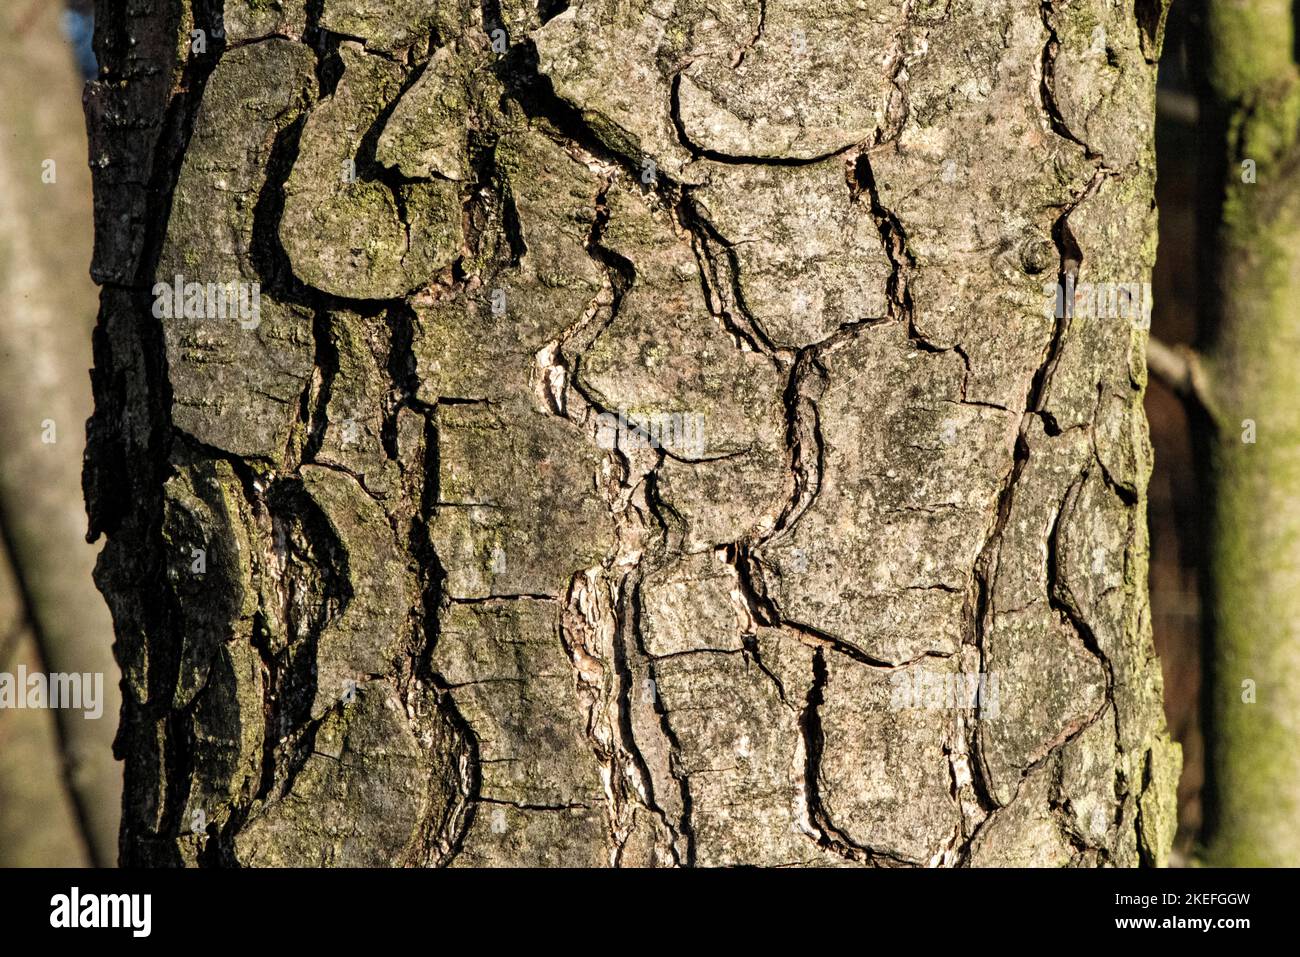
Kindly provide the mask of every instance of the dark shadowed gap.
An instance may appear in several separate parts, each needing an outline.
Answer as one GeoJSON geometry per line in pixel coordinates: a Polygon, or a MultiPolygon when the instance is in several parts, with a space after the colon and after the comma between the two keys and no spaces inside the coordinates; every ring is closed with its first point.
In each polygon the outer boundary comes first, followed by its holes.
{"type": "MultiPolygon", "coordinates": [[[[1207,539],[1210,517],[1208,481],[1198,464],[1206,461],[1205,424],[1190,418],[1185,403],[1161,382],[1151,378],[1145,400],[1156,464],[1149,485],[1150,585],[1152,628],[1163,672],[1166,714],[1172,736],[1183,746],[1184,769],[1178,788],[1178,829],[1173,863],[1185,862],[1194,849],[1204,820],[1205,739],[1201,728],[1203,681],[1207,539]]],[[[1219,156],[1210,146],[1194,72],[1199,61],[1195,33],[1198,18],[1187,2],[1172,3],[1159,71],[1156,141],[1158,175],[1156,193],[1159,215],[1159,245],[1153,280],[1155,306],[1152,317],[1152,336],[1168,343],[1194,343],[1199,337],[1198,315],[1205,290],[1200,237],[1206,233],[1202,210],[1208,205],[1202,183],[1217,182],[1205,159],[1219,156]]],[[[1139,23],[1146,29],[1139,0],[1139,23]]]]}

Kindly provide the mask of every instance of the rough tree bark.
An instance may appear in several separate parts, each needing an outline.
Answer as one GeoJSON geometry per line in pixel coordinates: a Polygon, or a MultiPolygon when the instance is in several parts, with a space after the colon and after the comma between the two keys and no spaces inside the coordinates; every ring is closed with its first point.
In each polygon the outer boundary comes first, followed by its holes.
{"type": "Polygon", "coordinates": [[[131,864],[812,864],[937,865],[1161,863],[1171,840],[1178,753],[1165,732],[1146,599],[1144,329],[1130,321],[1056,319],[1045,283],[1145,281],[1154,257],[1152,122],[1160,4],[1021,0],[836,2],[637,0],[562,3],[371,0],[164,2],[100,3],[103,77],[89,96],[98,209],[97,278],[103,285],[87,487],[94,531],[108,537],[98,577],[116,615],[127,702],[120,744],[128,775],[122,857],[131,864]],[[261,321],[153,317],[153,285],[259,281],[261,321]],[[907,708],[902,683],[982,674],[998,689],[979,712],[930,695],[907,708]]]}

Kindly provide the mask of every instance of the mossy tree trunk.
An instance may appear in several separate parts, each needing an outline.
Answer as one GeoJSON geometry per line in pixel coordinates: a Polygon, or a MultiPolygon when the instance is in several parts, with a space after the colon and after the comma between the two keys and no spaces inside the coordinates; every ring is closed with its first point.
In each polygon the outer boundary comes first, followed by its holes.
{"type": "Polygon", "coordinates": [[[1219,865],[1295,865],[1300,862],[1300,751],[1294,744],[1300,716],[1300,519],[1295,504],[1300,497],[1300,150],[1300,81],[1294,56],[1295,27],[1291,0],[1207,0],[1204,6],[1211,101],[1205,124],[1214,142],[1226,144],[1221,158],[1215,155],[1217,232],[1210,257],[1214,290],[1210,303],[1201,392],[1218,427],[1211,452],[1216,511],[1212,548],[1212,654],[1208,696],[1207,856],[1219,865]]]}
{"type": "Polygon", "coordinates": [[[803,3],[753,0],[547,4],[336,0],[223,4],[140,1],[102,4],[104,78],[91,93],[102,293],[88,489],[94,528],[109,538],[98,577],[114,608],[127,680],[125,860],[133,864],[1160,864],[1172,833],[1177,750],[1165,733],[1146,600],[1144,364],[1142,323],[1052,315],[1054,283],[1146,281],[1154,254],[1152,118],[1159,5],[1012,0],[803,3]],[[260,283],[256,319],[153,315],[178,275],[184,283],[260,283]],[[983,676],[980,709],[950,691],[983,676]]]}

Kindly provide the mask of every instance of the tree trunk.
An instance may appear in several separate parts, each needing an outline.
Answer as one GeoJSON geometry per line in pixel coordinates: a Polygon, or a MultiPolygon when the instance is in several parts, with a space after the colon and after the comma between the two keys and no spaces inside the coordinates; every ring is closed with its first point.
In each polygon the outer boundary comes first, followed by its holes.
{"type": "Polygon", "coordinates": [[[1054,314],[1057,283],[1145,283],[1155,254],[1152,133],[1159,4],[985,2],[630,2],[427,4],[409,0],[225,1],[223,37],[210,4],[136,0],[126,13],[108,1],[99,46],[109,72],[92,92],[102,301],[87,487],[94,528],[109,536],[98,578],[114,609],[127,685],[125,862],[272,865],[1161,864],[1171,839],[1178,752],[1166,735],[1147,611],[1143,323],[1054,314]],[[175,301],[187,283],[244,283],[245,312],[175,301]]]}
{"type": "Polygon", "coordinates": [[[1209,692],[1206,847],[1209,861],[1220,866],[1294,866],[1300,862],[1300,754],[1294,745],[1300,710],[1300,545],[1300,519],[1293,506],[1300,493],[1300,405],[1297,401],[1300,276],[1300,78],[1294,58],[1295,18],[1290,0],[1259,0],[1248,5],[1212,0],[1206,4],[1211,143],[1224,144],[1222,155],[1214,155],[1217,229],[1211,252],[1213,281],[1202,390],[1218,428],[1210,445],[1216,508],[1211,569],[1214,611],[1209,692]]]}

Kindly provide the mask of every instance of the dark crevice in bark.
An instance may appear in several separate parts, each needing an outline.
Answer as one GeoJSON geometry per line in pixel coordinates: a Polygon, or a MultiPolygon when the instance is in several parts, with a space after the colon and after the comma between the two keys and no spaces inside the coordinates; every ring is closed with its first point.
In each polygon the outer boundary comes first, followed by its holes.
{"type": "Polygon", "coordinates": [[[751,617],[760,624],[778,628],[782,623],[779,610],[767,594],[766,584],[758,558],[746,542],[727,545],[724,559],[736,569],[739,592],[751,617]]]}
{"type": "Polygon", "coordinates": [[[314,292],[298,281],[293,272],[292,265],[279,237],[279,228],[285,205],[285,185],[299,155],[302,134],[310,101],[299,105],[299,115],[277,133],[268,157],[265,183],[254,207],[253,236],[250,259],[264,291],[288,303],[304,303],[314,292]]]}
{"type": "Polygon", "coordinates": [[[224,10],[225,0],[192,0],[192,9],[195,29],[204,31],[204,41],[209,54],[213,54],[217,59],[227,48],[224,24],[224,10]]]}
{"type": "Polygon", "coordinates": [[[752,662],[773,684],[777,691],[779,698],[784,705],[791,706],[786,695],[786,690],[782,681],[765,663],[756,635],[752,633],[746,633],[741,635],[743,647],[742,651],[747,661],[752,662]]]}
{"type": "Polygon", "coordinates": [[[449,603],[460,605],[483,605],[503,602],[528,601],[556,602],[560,600],[560,596],[540,593],[512,593],[508,594],[494,594],[482,597],[451,597],[447,599],[449,603]]]}
{"type": "Polygon", "coordinates": [[[1078,600],[1073,594],[1060,567],[1061,525],[1073,513],[1089,473],[1085,470],[1067,490],[1047,536],[1047,575],[1049,604],[1070,624],[1087,650],[1096,658],[1103,668],[1106,676],[1106,692],[1101,709],[1078,733],[1090,726],[1099,714],[1114,700],[1115,680],[1113,664],[1102,648],[1092,626],[1087,620],[1078,600]]]}
{"type": "Polygon", "coordinates": [[[1097,443],[1097,432],[1096,425],[1105,396],[1103,385],[1098,384],[1098,401],[1087,426],[1090,434],[1092,459],[1108,489],[1128,507],[1136,507],[1141,501],[1138,489],[1119,480],[1106,465],[1097,443]]]}
{"type": "Polygon", "coordinates": [[[566,0],[537,0],[537,10],[540,22],[543,26],[544,25],[570,8],[570,3],[566,0]]]}
{"type": "Polygon", "coordinates": [[[680,550],[685,528],[685,518],[665,501],[659,490],[659,480],[657,472],[653,470],[644,477],[646,502],[650,517],[660,529],[660,538],[656,545],[660,552],[664,554],[680,550]]]}
{"type": "Polygon", "coordinates": [[[1058,761],[1053,777],[1052,791],[1049,797],[1048,808],[1054,823],[1063,838],[1075,854],[1073,864],[1077,866],[1113,866],[1109,849],[1094,842],[1080,830],[1074,819],[1076,812],[1073,802],[1063,787],[1063,769],[1058,761]]]}
{"type": "MultiPolygon", "coordinates": [[[[1014,446],[1013,461],[999,493],[993,526],[978,554],[974,567],[974,588],[970,614],[970,642],[978,656],[980,673],[987,671],[987,630],[995,612],[992,594],[998,570],[1003,535],[1010,515],[1016,487],[1029,456],[1024,420],[1014,446]]],[[[985,809],[997,806],[991,785],[992,775],[984,758],[978,724],[973,724],[968,745],[969,751],[974,758],[972,768],[977,792],[983,801],[989,802],[985,809]]]]}
{"type": "Polygon", "coordinates": [[[736,570],[740,595],[753,619],[761,625],[788,629],[806,643],[819,649],[830,649],[860,664],[876,669],[893,669],[907,666],[928,658],[949,658],[951,654],[931,651],[923,652],[912,658],[896,662],[878,658],[869,654],[853,643],[816,627],[784,617],[779,607],[767,592],[762,560],[744,542],[726,546],[725,559],[736,570]]]}
{"type": "MultiPolygon", "coordinates": [[[[1137,847],[1143,867],[1160,867],[1163,863],[1153,859],[1146,842],[1141,839],[1143,831],[1142,803],[1138,801],[1134,822],[1134,828],[1137,838],[1137,847]]],[[[1148,749],[1145,755],[1142,768],[1142,777],[1137,793],[1142,794],[1150,787],[1152,780],[1152,752],[1148,749]]]]}
{"type": "Polygon", "coordinates": [[[450,757],[455,763],[456,788],[457,793],[440,820],[427,819],[423,828],[423,841],[435,864],[442,867],[450,865],[463,851],[466,840],[473,827],[478,805],[482,802],[481,793],[481,759],[477,735],[455,706],[450,688],[441,677],[429,669],[426,661],[423,669],[425,680],[435,688],[439,712],[456,734],[459,746],[450,757]]]}
{"type": "Polygon", "coordinates": [[[569,803],[552,805],[523,803],[491,798],[480,797],[476,800],[481,804],[512,807],[520,810],[542,812],[550,812],[580,809],[591,810],[591,805],[580,803],[569,803]]]}
{"type": "MultiPolygon", "coordinates": [[[[518,231],[517,213],[509,187],[496,161],[497,137],[491,133],[470,129],[467,134],[466,142],[471,179],[465,192],[462,207],[462,228],[465,249],[469,251],[471,260],[493,256],[507,260],[511,266],[517,267],[526,251],[522,236],[518,231]],[[501,223],[499,229],[494,222],[499,210],[501,223]],[[500,249],[503,240],[506,246],[505,250],[500,249]],[[490,241],[494,248],[485,248],[490,241]]],[[[452,281],[458,289],[465,290],[468,279],[466,262],[462,256],[453,264],[452,281]]]]}
{"type": "Polygon", "coordinates": [[[680,85],[683,67],[676,72],[672,78],[670,92],[670,114],[679,143],[695,158],[734,165],[779,166],[793,167],[814,165],[845,154],[854,149],[859,144],[851,143],[811,157],[787,157],[729,154],[702,147],[691,141],[684,127],[680,111],[680,85]]]}
{"type": "Polygon", "coordinates": [[[527,252],[527,245],[524,238],[518,210],[513,194],[507,181],[501,188],[502,226],[510,252],[509,267],[518,269],[527,252]]]}
{"type": "Polygon", "coordinates": [[[267,502],[272,521],[273,546],[282,568],[263,570],[262,595],[275,588],[283,605],[274,615],[285,631],[279,636],[265,633],[263,659],[269,661],[264,690],[267,710],[271,716],[265,730],[271,762],[269,776],[281,796],[289,791],[296,776],[312,752],[315,731],[323,717],[313,717],[311,711],[317,694],[316,667],[318,640],[326,628],[344,614],[353,597],[348,557],[331,531],[327,519],[296,480],[282,480],[268,489],[267,502]],[[304,619],[299,607],[309,612],[304,619]]]}
{"type": "MultiPolygon", "coordinates": [[[[565,140],[576,145],[596,158],[620,167],[636,182],[640,182],[641,168],[639,160],[629,154],[613,149],[598,137],[581,111],[555,92],[550,78],[539,72],[537,48],[530,39],[512,45],[492,68],[504,85],[507,97],[515,102],[529,118],[546,121],[565,140]]],[[[676,188],[661,171],[656,179],[654,188],[662,195],[670,195],[676,188]]],[[[496,21],[488,21],[488,8],[496,5],[485,2],[485,24],[499,22],[499,12],[493,15],[496,21]]]]}
{"type": "Polygon", "coordinates": [[[671,763],[679,760],[679,748],[657,690],[653,659],[646,653],[642,636],[641,613],[642,604],[640,574],[639,568],[621,582],[617,600],[614,651],[614,665],[618,684],[618,724],[623,746],[627,751],[639,780],[647,809],[659,819],[674,839],[670,847],[675,863],[680,864],[694,861],[694,838],[690,818],[690,796],[689,781],[683,776],[674,776],[678,783],[683,810],[681,820],[674,823],[656,800],[653,776],[636,738],[632,721],[631,695],[634,682],[628,659],[635,657],[639,669],[649,675],[655,689],[655,709],[660,718],[661,728],[671,763]],[[678,840],[685,840],[685,861],[677,846],[678,840]]]}
{"type": "Polygon", "coordinates": [[[339,366],[338,350],[330,331],[331,315],[326,311],[319,311],[314,315],[313,326],[314,354],[313,358],[314,374],[320,376],[319,386],[314,387],[310,382],[307,388],[315,393],[308,419],[304,423],[307,427],[307,439],[303,452],[303,461],[314,462],[322,447],[328,423],[328,408],[334,382],[339,366]]]}
{"type": "MultiPolygon", "coordinates": [[[[166,785],[166,793],[156,836],[165,840],[168,836],[181,834],[189,823],[183,820],[193,783],[195,760],[193,729],[193,702],[183,710],[168,710],[162,720],[164,731],[162,772],[166,785]]],[[[123,844],[128,840],[127,831],[123,828],[123,844]]]]}
{"type": "Polygon", "coordinates": [[[951,653],[932,651],[925,651],[911,658],[897,661],[891,661],[870,655],[854,643],[807,624],[786,619],[781,623],[794,632],[812,639],[813,643],[832,650],[860,664],[877,669],[895,669],[905,667],[926,659],[944,659],[952,657],[951,653]]]}
{"type": "Polygon", "coordinates": [[[1103,157],[1074,133],[1066,122],[1059,108],[1056,98],[1055,70],[1060,44],[1056,28],[1056,13],[1053,0],[1040,0],[1040,16],[1048,36],[1042,52],[1041,63],[1040,98],[1051,128],[1057,135],[1082,147],[1088,160],[1099,160],[1103,157]]]}
{"type": "Polygon", "coordinates": [[[943,352],[947,350],[928,341],[917,329],[910,285],[910,277],[916,266],[915,258],[908,247],[906,233],[898,216],[884,205],[868,155],[864,152],[857,155],[852,164],[851,189],[855,200],[863,195],[867,196],[870,211],[881,237],[881,242],[891,265],[891,273],[886,286],[889,318],[904,323],[909,338],[918,349],[930,352],[943,352]]]}
{"type": "Polygon", "coordinates": [[[819,782],[824,740],[819,711],[825,702],[828,674],[823,650],[817,649],[813,657],[813,679],[799,721],[804,746],[803,795],[808,819],[806,823],[813,828],[818,846],[850,861],[884,867],[915,866],[919,863],[857,843],[835,826],[822,801],[819,782]]]}
{"type": "Polygon", "coordinates": [[[453,701],[448,682],[433,667],[433,654],[437,646],[443,609],[450,601],[445,585],[447,574],[432,545],[431,528],[439,501],[438,477],[440,473],[438,433],[435,418],[431,411],[425,409],[422,466],[417,486],[413,491],[417,508],[410,520],[407,547],[415,561],[420,600],[414,631],[415,647],[412,652],[411,675],[434,689],[438,715],[453,732],[456,743],[447,759],[456,765],[456,795],[440,821],[427,820],[422,829],[426,852],[435,855],[436,863],[445,867],[460,853],[472,824],[481,784],[478,738],[453,701]]]}
{"type": "Polygon", "coordinates": [[[317,60],[315,72],[319,89],[319,95],[322,100],[334,96],[344,73],[344,67],[339,51],[343,38],[336,34],[331,34],[326,31],[309,29],[308,34],[316,39],[309,44],[316,54],[317,60]]]}
{"type": "MultiPolygon", "coordinates": [[[[262,717],[264,724],[259,782],[250,800],[263,800],[269,796],[274,783],[275,762],[274,757],[277,740],[271,731],[279,722],[272,694],[264,693],[262,703],[262,717]]],[[[254,615],[252,628],[251,643],[259,658],[264,689],[274,687],[277,683],[277,661],[271,647],[270,628],[265,611],[259,607],[254,615]]],[[[247,817],[248,807],[243,805],[232,812],[230,830],[232,838],[247,817]]]]}
{"type": "Polygon", "coordinates": [[[705,299],[731,335],[757,353],[772,356],[780,368],[781,362],[777,348],[745,303],[739,279],[740,265],[732,246],[703,215],[687,189],[676,207],[676,220],[691,234],[693,251],[696,258],[705,299]],[[725,286],[714,245],[721,248],[726,264],[725,287],[740,316],[733,314],[720,292],[725,286]]]}
{"type": "MultiPolygon", "coordinates": [[[[863,329],[887,320],[867,319],[845,324],[831,337],[795,352],[783,397],[786,419],[786,443],[792,478],[791,494],[768,533],[756,536],[752,541],[734,546],[728,551],[728,560],[736,569],[742,598],[747,602],[755,619],[771,625],[785,624],[811,635],[816,630],[784,619],[774,599],[768,596],[764,578],[764,564],[754,551],[769,541],[788,533],[817,500],[825,467],[825,443],[818,404],[829,385],[827,371],[821,361],[821,355],[859,334],[863,329]]],[[[854,646],[830,635],[816,632],[818,641],[831,642],[861,660],[871,662],[871,658],[854,646]]]]}
{"type": "Polygon", "coordinates": [[[790,469],[794,479],[794,487],[790,498],[779,515],[769,538],[789,530],[814,504],[820,491],[824,469],[824,440],[821,430],[818,402],[828,386],[826,371],[819,361],[816,350],[808,349],[800,352],[793,365],[783,399],[786,412],[786,443],[790,457],[790,469]]]}
{"type": "Polygon", "coordinates": [[[1066,336],[1072,324],[1074,316],[1073,302],[1079,269],[1082,263],[1082,252],[1068,225],[1068,218],[1077,206],[1090,195],[1103,174],[1098,173],[1076,202],[1072,203],[1053,223],[1052,236],[1060,258],[1058,277],[1058,289],[1062,291],[1060,302],[1062,306],[1055,318],[1055,322],[1045,361],[1038,367],[1031,382],[1028,410],[1039,416],[1048,435],[1061,435],[1061,428],[1045,406],[1053,374],[1059,361],[1066,336]]]}
{"type": "MultiPolygon", "coordinates": [[[[659,718],[661,731],[667,743],[670,774],[678,786],[682,808],[680,821],[674,824],[664,814],[663,818],[674,838],[671,850],[674,860],[679,866],[692,867],[696,866],[696,838],[692,822],[693,802],[689,776],[681,765],[681,743],[672,727],[669,713],[656,690],[654,704],[655,711],[659,718]],[[685,841],[684,855],[677,847],[678,841],[685,841]]],[[[654,665],[649,664],[649,673],[657,688],[654,665]]]]}
{"type": "MultiPolygon", "coordinates": [[[[596,215],[586,243],[587,252],[605,269],[612,291],[612,299],[607,320],[600,332],[607,328],[619,313],[624,300],[636,281],[636,267],[630,260],[604,245],[603,241],[610,217],[608,205],[608,192],[612,185],[612,180],[606,182],[595,200],[596,215]]],[[[593,339],[599,336],[599,331],[593,339]]]]}
{"type": "Polygon", "coordinates": [[[390,388],[386,397],[380,439],[385,456],[392,462],[400,462],[400,450],[398,444],[398,416],[403,409],[416,409],[416,396],[419,386],[417,361],[414,349],[417,319],[414,309],[405,301],[388,312],[391,337],[386,369],[390,380],[390,388]]]}
{"type": "MultiPolygon", "coordinates": [[[[640,632],[641,580],[643,564],[661,559],[668,540],[670,518],[655,491],[656,473],[666,457],[660,448],[648,469],[635,469],[625,450],[616,447],[609,452],[620,468],[619,485],[631,496],[620,506],[611,499],[610,508],[616,524],[629,530],[648,517],[663,530],[658,543],[650,542],[651,556],[640,555],[614,585],[608,577],[617,554],[608,555],[594,587],[611,587],[615,593],[605,677],[598,685],[577,666],[582,657],[606,653],[585,641],[583,635],[592,635],[593,623],[574,619],[574,627],[562,626],[561,632],[568,654],[578,670],[578,687],[591,697],[588,733],[594,750],[610,776],[608,818],[613,862],[620,862],[638,804],[652,814],[671,838],[667,850],[677,865],[693,862],[689,780],[678,770],[679,747],[653,680],[654,668],[640,632]],[[645,743],[637,741],[632,698],[636,672],[651,676],[660,740],[645,743]],[[675,822],[657,799],[654,778],[642,748],[650,746],[666,754],[671,773],[680,791],[682,817],[675,822]],[[608,721],[612,741],[606,746],[594,731],[594,723],[608,721]],[[602,701],[608,695],[613,712],[601,718],[602,701]],[[633,493],[640,484],[647,517],[633,493]],[[626,781],[629,773],[636,779],[635,788],[626,781]]],[[[607,197],[614,180],[607,176],[592,203],[596,212],[584,244],[588,255],[604,270],[607,288],[597,294],[587,313],[544,349],[549,362],[564,371],[560,396],[547,385],[545,400],[551,413],[587,430],[594,415],[625,415],[611,412],[581,381],[582,350],[570,354],[570,341],[580,338],[588,347],[616,320],[638,276],[632,262],[602,243],[610,216],[607,197]],[[576,409],[568,398],[569,389],[578,400],[576,409]],[[601,303],[607,292],[608,307],[601,303]]],[[[581,611],[575,606],[585,572],[574,577],[569,598],[571,612],[581,611]]]]}

